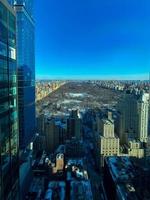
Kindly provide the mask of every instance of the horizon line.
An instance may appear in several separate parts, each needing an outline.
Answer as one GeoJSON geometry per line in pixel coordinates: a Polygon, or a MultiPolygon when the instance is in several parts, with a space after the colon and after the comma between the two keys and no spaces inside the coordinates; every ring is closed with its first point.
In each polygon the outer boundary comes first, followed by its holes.
{"type": "Polygon", "coordinates": [[[135,80],[148,81],[149,79],[149,75],[150,73],[146,73],[142,74],[133,74],[117,75],[94,75],[92,76],[88,75],[90,76],[74,75],[71,76],[67,75],[62,76],[52,75],[38,75],[36,76],[36,80],[135,80]]]}

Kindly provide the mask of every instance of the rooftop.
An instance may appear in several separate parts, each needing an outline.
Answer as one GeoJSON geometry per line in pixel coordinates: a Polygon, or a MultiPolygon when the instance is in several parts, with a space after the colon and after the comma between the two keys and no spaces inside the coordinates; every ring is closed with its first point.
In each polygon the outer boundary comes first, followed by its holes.
{"type": "Polygon", "coordinates": [[[92,194],[90,181],[72,181],[71,184],[71,188],[70,199],[73,200],[93,200],[93,198],[92,194]]]}
{"type": "Polygon", "coordinates": [[[103,118],[105,119],[102,119],[102,121],[104,124],[108,124],[111,125],[109,124],[114,124],[114,120],[107,119],[103,118]]]}
{"type": "Polygon", "coordinates": [[[127,199],[135,200],[138,199],[136,195],[136,191],[133,184],[132,183],[133,178],[135,178],[135,173],[134,168],[130,160],[129,161],[129,157],[110,157],[106,159],[107,166],[108,166],[113,179],[116,184],[116,186],[117,194],[122,197],[121,198],[126,200],[127,199]]]}
{"type": "Polygon", "coordinates": [[[88,180],[88,174],[86,170],[85,168],[84,170],[84,163],[82,159],[75,159],[77,160],[73,159],[75,160],[69,160],[66,166],[67,172],[67,179],[68,181],[79,180],[88,180]]]}
{"type": "Polygon", "coordinates": [[[65,189],[66,185],[65,182],[61,181],[51,181],[53,182],[49,182],[48,186],[48,190],[46,192],[45,196],[45,200],[49,200],[56,199],[65,200],[65,189]]]}

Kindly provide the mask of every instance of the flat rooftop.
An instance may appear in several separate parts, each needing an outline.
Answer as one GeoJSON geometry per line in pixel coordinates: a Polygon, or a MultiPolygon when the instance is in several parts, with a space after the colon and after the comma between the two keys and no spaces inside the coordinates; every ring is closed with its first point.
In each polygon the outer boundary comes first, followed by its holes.
{"type": "Polygon", "coordinates": [[[132,183],[133,178],[135,178],[136,174],[133,166],[130,160],[129,161],[129,157],[117,157],[114,156],[106,158],[106,162],[108,167],[114,182],[116,183],[116,189],[118,196],[119,196],[123,199],[137,200],[138,199],[136,193],[136,189],[135,189],[133,184],[132,183]]]}
{"type": "Polygon", "coordinates": [[[65,194],[66,194],[65,192],[66,186],[65,182],[61,181],[51,181],[50,183],[49,181],[47,192],[46,190],[45,198],[43,199],[48,200],[56,199],[65,200],[65,194]]]}
{"type": "Polygon", "coordinates": [[[72,180],[71,185],[70,200],[93,200],[93,197],[91,187],[90,181],[73,181],[72,180]]]}

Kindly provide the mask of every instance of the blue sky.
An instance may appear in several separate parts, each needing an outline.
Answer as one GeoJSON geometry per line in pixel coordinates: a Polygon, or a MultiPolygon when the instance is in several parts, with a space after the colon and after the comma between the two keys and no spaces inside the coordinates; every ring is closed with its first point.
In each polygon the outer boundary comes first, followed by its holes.
{"type": "Polygon", "coordinates": [[[114,79],[134,79],[139,78],[144,79],[148,77],[148,73],[150,70],[150,11],[149,13],[150,4],[150,0],[79,0],[42,0],[42,2],[36,1],[36,50],[36,70],[37,78],[66,78],[99,79],[103,78],[114,79]]]}

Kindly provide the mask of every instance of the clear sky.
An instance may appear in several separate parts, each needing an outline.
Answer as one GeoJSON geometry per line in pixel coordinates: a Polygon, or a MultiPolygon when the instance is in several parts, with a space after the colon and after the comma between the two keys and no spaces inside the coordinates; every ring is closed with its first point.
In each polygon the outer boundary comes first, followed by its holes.
{"type": "Polygon", "coordinates": [[[81,78],[85,79],[104,78],[122,78],[126,79],[147,78],[150,70],[150,0],[41,0],[35,0],[36,22],[36,72],[37,78],[81,78]]]}

